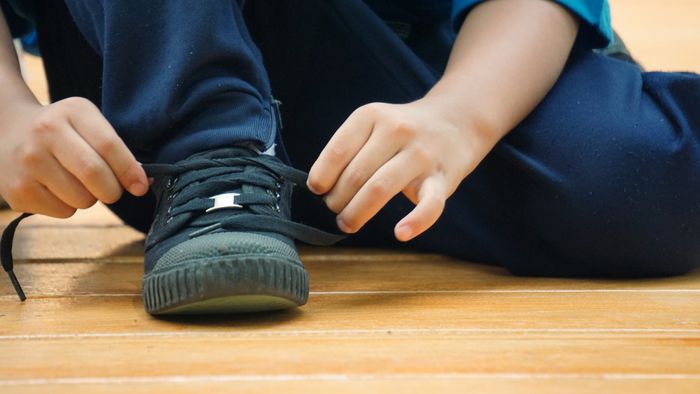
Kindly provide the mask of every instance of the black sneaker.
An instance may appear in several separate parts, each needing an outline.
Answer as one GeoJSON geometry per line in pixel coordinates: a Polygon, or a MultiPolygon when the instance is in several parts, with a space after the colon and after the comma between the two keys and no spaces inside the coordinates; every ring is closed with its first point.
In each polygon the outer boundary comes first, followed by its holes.
{"type": "Polygon", "coordinates": [[[150,314],[205,313],[231,313],[285,309],[305,304],[308,297],[308,276],[299,257],[292,239],[318,245],[330,245],[343,237],[290,221],[290,204],[293,185],[305,185],[306,174],[283,164],[276,157],[258,153],[244,147],[234,147],[201,153],[174,164],[153,164],[144,166],[149,176],[156,178],[152,188],[158,200],[155,218],[146,239],[145,268],[142,291],[145,308],[150,314]]]}

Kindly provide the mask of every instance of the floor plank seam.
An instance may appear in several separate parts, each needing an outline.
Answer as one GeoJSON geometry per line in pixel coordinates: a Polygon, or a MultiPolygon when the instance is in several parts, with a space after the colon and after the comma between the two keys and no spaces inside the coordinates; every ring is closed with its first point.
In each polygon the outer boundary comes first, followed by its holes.
{"type": "Polygon", "coordinates": [[[408,379],[423,380],[491,380],[495,379],[508,380],[550,380],[554,379],[587,380],[700,380],[700,374],[657,373],[653,374],[637,373],[535,373],[508,372],[504,373],[413,373],[353,374],[231,374],[223,375],[175,375],[131,377],[127,376],[113,377],[102,377],[44,378],[5,380],[0,380],[0,386],[13,386],[70,384],[118,384],[141,383],[192,383],[257,381],[261,382],[276,381],[286,382],[297,381],[340,381],[403,380],[408,379]]]}
{"type": "MultiPolygon", "coordinates": [[[[522,289],[481,289],[479,290],[381,290],[329,291],[311,291],[308,295],[324,296],[343,295],[397,295],[406,294],[417,295],[422,294],[426,295],[435,294],[532,294],[562,293],[560,294],[578,293],[684,293],[700,293],[700,289],[542,289],[538,290],[522,289]]],[[[127,297],[131,298],[141,296],[141,293],[77,293],[73,294],[51,294],[33,295],[32,299],[78,298],[79,297],[127,297]]],[[[0,301],[10,301],[16,299],[16,295],[0,295],[0,301]]]]}
{"type": "Polygon", "coordinates": [[[113,332],[91,333],[6,334],[0,336],[0,341],[15,340],[85,339],[90,338],[128,338],[151,337],[171,338],[176,337],[266,337],[331,336],[397,335],[434,335],[438,334],[447,335],[480,334],[689,334],[700,335],[700,329],[658,328],[533,328],[511,329],[476,328],[399,328],[377,329],[339,329],[317,330],[286,330],[282,331],[268,330],[258,330],[234,331],[235,327],[228,331],[222,332],[218,331],[138,332],[123,333],[113,332]]]}

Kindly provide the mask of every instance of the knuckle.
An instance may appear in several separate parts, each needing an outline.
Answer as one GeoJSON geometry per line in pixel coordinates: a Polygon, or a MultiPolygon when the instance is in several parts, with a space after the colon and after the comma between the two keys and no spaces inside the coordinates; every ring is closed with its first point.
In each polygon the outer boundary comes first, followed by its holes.
{"type": "Polygon", "coordinates": [[[94,143],[93,147],[96,151],[102,155],[107,155],[115,151],[117,147],[117,142],[115,138],[109,138],[105,137],[107,138],[102,138],[94,143]]]}
{"type": "Polygon", "coordinates": [[[34,190],[32,183],[29,179],[19,179],[11,186],[12,193],[15,197],[24,198],[29,197],[33,194],[34,190]]]}
{"type": "Polygon", "coordinates": [[[116,176],[118,181],[124,185],[129,185],[136,181],[140,181],[140,174],[141,166],[133,158],[130,163],[116,164],[112,170],[116,176]]]}
{"type": "Polygon", "coordinates": [[[99,178],[101,174],[102,167],[100,163],[95,160],[83,160],[80,166],[79,173],[79,178],[84,180],[93,181],[99,178]]]}
{"type": "Polygon", "coordinates": [[[50,217],[51,216],[58,218],[64,219],[68,218],[72,216],[76,213],[77,209],[70,207],[66,206],[64,207],[56,208],[55,211],[48,213],[50,217]]]}
{"type": "Polygon", "coordinates": [[[369,182],[367,186],[369,191],[372,196],[379,197],[383,197],[388,196],[391,191],[391,183],[388,179],[384,178],[377,178],[379,179],[374,179],[369,182]]]}
{"type": "Polygon", "coordinates": [[[423,199],[423,202],[427,204],[433,208],[433,212],[438,214],[439,215],[442,211],[444,208],[445,203],[445,199],[437,195],[432,194],[427,196],[423,199]]]}
{"type": "Polygon", "coordinates": [[[38,135],[43,135],[53,133],[57,131],[59,126],[58,125],[59,122],[57,118],[50,114],[48,114],[38,117],[31,127],[31,132],[38,135]]]}
{"type": "Polygon", "coordinates": [[[30,180],[25,178],[21,178],[16,180],[10,184],[5,196],[13,208],[18,208],[18,206],[26,206],[27,203],[31,198],[34,193],[34,189],[30,180]]]}
{"type": "Polygon", "coordinates": [[[330,161],[334,164],[342,163],[344,160],[347,154],[347,149],[337,145],[335,145],[329,148],[328,155],[329,161],[330,161]]]}
{"type": "Polygon", "coordinates": [[[94,106],[91,101],[85,98],[81,97],[69,97],[58,102],[55,104],[60,104],[61,107],[69,111],[76,111],[83,110],[88,108],[92,108],[94,106]]]}
{"type": "Polygon", "coordinates": [[[104,203],[111,204],[116,203],[121,197],[123,192],[121,188],[117,187],[113,187],[115,188],[110,188],[106,190],[105,191],[105,195],[102,199],[104,203]]]}
{"type": "Polygon", "coordinates": [[[324,199],[326,205],[333,213],[338,214],[342,211],[343,207],[340,204],[337,199],[332,196],[329,196],[324,199]]]}
{"type": "Polygon", "coordinates": [[[31,168],[35,166],[41,162],[44,156],[41,150],[36,146],[27,146],[19,152],[19,159],[20,163],[27,167],[31,168]]]}
{"type": "Polygon", "coordinates": [[[413,148],[410,153],[412,160],[424,165],[432,163],[432,156],[428,149],[422,146],[418,146],[413,148]]]}
{"type": "Polygon", "coordinates": [[[346,181],[351,187],[356,189],[362,186],[366,181],[366,177],[365,173],[361,170],[355,169],[351,169],[347,175],[346,181]]]}
{"type": "Polygon", "coordinates": [[[384,110],[384,104],[382,103],[375,102],[373,103],[366,104],[357,109],[358,113],[363,114],[372,115],[376,115],[380,113],[384,110]]]}
{"type": "Polygon", "coordinates": [[[82,209],[86,209],[94,205],[97,201],[97,199],[93,196],[86,192],[83,192],[78,198],[75,205],[75,208],[82,209]]]}
{"type": "Polygon", "coordinates": [[[391,138],[395,138],[402,139],[409,138],[415,135],[415,127],[411,124],[405,121],[395,121],[387,131],[391,138]]]}
{"type": "Polygon", "coordinates": [[[27,203],[20,200],[13,200],[8,197],[6,200],[7,204],[11,210],[15,211],[16,212],[29,212],[32,210],[28,205],[27,203]]]}

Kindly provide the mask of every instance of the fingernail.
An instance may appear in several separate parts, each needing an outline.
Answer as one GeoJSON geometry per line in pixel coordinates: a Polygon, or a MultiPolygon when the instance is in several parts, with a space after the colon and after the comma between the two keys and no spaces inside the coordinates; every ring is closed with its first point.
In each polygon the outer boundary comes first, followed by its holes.
{"type": "Polygon", "coordinates": [[[402,225],[397,228],[396,233],[397,238],[402,241],[407,241],[405,240],[411,239],[410,238],[412,234],[411,228],[407,225],[402,225]]]}
{"type": "Polygon", "coordinates": [[[350,227],[346,224],[344,220],[340,218],[337,218],[337,225],[341,231],[342,231],[345,233],[350,233],[351,231],[350,227]]]}
{"type": "Polygon", "coordinates": [[[131,194],[137,196],[141,196],[145,194],[148,190],[148,186],[140,182],[135,182],[130,185],[128,189],[131,194]]]}

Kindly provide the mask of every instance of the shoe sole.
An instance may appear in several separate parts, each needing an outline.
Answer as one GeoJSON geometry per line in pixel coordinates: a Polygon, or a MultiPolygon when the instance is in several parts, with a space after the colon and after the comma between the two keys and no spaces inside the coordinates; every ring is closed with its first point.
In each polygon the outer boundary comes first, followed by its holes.
{"type": "Polygon", "coordinates": [[[144,276],[142,291],[144,306],[147,312],[154,315],[175,314],[223,314],[267,311],[292,308],[305,304],[308,298],[308,275],[302,266],[285,261],[271,258],[247,258],[234,260],[229,256],[204,262],[200,261],[180,264],[169,269],[150,273],[144,276]]]}

